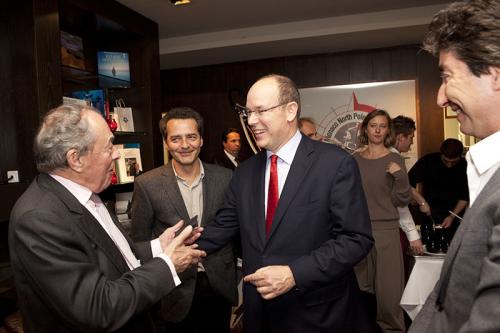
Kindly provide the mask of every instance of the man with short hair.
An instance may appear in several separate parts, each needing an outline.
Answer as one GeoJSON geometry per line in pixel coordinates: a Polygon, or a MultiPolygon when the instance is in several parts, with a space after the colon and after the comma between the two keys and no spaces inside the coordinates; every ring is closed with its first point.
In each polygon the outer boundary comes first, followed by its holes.
{"type": "Polygon", "coordinates": [[[299,130],[305,135],[312,139],[317,141],[321,141],[321,137],[322,136],[317,133],[317,127],[315,122],[312,118],[308,117],[303,117],[299,118],[299,130]]]}
{"type": "Polygon", "coordinates": [[[366,202],[357,165],[353,158],[338,147],[311,140],[298,131],[298,119],[300,115],[300,97],[296,85],[287,77],[272,74],[259,79],[248,91],[246,107],[239,110],[247,119],[258,145],[263,151],[249,159],[235,170],[223,206],[212,224],[208,225],[199,244],[201,248],[211,252],[223,246],[237,235],[241,236],[244,274],[244,318],[245,332],[367,332],[367,322],[359,304],[359,290],[353,268],[370,251],[373,241],[366,202]]]}
{"type": "Polygon", "coordinates": [[[12,211],[9,228],[9,248],[23,322],[24,332],[92,332],[96,331],[117,332],[156,332],[149,309],[181,283],[177,274],[182,272],[192,263],[196,263],[205,253],[183,244],[192,229],[189,225],[178,237],[174,238],[174,233],[180,230],[182,222],[168,229],[151,242],[134,244],[122,230],[115,215],[110,213],[97,195],[111,184],[115,161],[120,157],[113,144],[113,135],[103,117],[94,109],[84,106],[64,105],[50,111],[44,118],[36,137],[34,147],[37,167],[40,173],[16,203],[12,211]]]}
{"type": "Polygon", "coordinates": [[[500,308],[497,303],[500,298],[500,264],[498,257],[500,250],[500,54],[500,2],[496,0],[473,0],[454,3],[436,14],[431,23],[423,47],[439,58],[439,67],[441,71],[442,83],[438,93],[437,102],[440,107],[449,107],[456,112],[461,131],[465,134],[481,138],[480,142],[470,147],[467,156],[467,173],[470,203],[445,258],[440,278],[411,327],[410,332],[434,333],[461,332],[500,332],[500,308]]]}
{"type": "MultiPolygon", "coordinates": [[[[203,145],[203,119],[199,113],[189,107],[178,107],[170,110],[160,121],[160,130],[165,143],[172,158],[168,164],[145,173],[135,179],[132,207],[132,238],[138,241],[150,240],[181,219],[185,221],[192,221],[195,226],[205,226],[213,220],[218,209],[222,206],[226,190],[232,175],[230,170],[216,165],[204,163],[198,157],[203,145]]],[[[200,332],[208,329],[214,332],[229,332],[231,309],[237,298],[235,263],[232,246],[229,244],[204,259],[199,266],[188,269],[180,275],[182,284],[163,299],[161,312],[166,332],[200,332]]]]}
{"type": "Polygon", "coordinates": [[[239,158],[239,154],[241,147],[241,141],[240,134],[238,130],[234,128],[228,128],[223,131],[221,139],[223,150],[222,154],[216,158],[215,163],[222,166],[232,170],[239,166],[240,162],[239,158]]]}
{"type": "Polygon", "coordinates": [[[456,216],[462,215],[468,203],[469,199],[467,181],[467,161],[462,157],[463,151],[463,144],[457,139],[449,138],[442,142],[439,152],[428,154],[419,159],[409,171],[410,184],[415,188],[419,187],[426,203],[429,205],[429,215],[432,216],[432,220],[446,229],[452,227],[446,232],[448,240],[452,238],[458,223],[456,216]]]}
{"type": "MultiPolygon", "coordinates": [[[[400,154],[408,152],[413,144],[414,133],[416,129],[414,120],[408,117],[400,115],[392,119],[393,129],[394,129],[395,145],[390,149],[400,154]]],[[[408,243],[403,239],[401,239],[403,251],[405,252],[407,248],[407,244],[409,243],[410,248],[413,254],[423,254],[424,250],[423,245],[409,209],[408,207],[397,207],[399,215],[399,221],[400,227],[405,234],[408,243]]],[[[418,202],[422,202],[423,198],[412,188],[412,197],[418,202]]],[[[407,270],[409,260],[405,259],[405,270],[407,270]]]]}

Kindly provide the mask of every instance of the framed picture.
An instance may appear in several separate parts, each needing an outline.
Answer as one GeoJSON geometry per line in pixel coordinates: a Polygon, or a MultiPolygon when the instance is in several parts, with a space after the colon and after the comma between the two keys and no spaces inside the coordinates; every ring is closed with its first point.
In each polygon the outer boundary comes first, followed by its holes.
{"type": "Polygon", "coordinates": [[[450,107],[446,107],[444,108],[443,108],[445,116],[445,118],[449,119],[450,118],[455,118],[457,117],[456,112],[454,112],[450,107]]]}

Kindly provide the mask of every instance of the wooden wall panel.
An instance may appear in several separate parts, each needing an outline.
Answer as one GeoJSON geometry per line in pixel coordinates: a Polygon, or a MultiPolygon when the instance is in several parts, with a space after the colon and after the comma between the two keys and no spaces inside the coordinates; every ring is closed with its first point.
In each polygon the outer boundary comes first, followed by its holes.
{"type": "MultiPolygon", "coordinates": [[[[401,46],[389,48],[346,52],[342,53],[277,58],[183,69],[165,70],[161,71],[162,85],[163,112],[176,105],[191,106],[201,113],[206,120],[205,142],[201,155],[202,159],[210,160],[220,147],[220,133],[227,127],[239,127],[238,117],[229,105],[227,94],[231,89],[238,89],[246,93],[248,89],[258,77],[271,73],[277,73],[289,76],[301,87],[309,87],[367,82],[417,79],[417,121],[420,152],[422,154],[438,150],[443,137],[442,119],[437,116],[435,105],[435,94],[439,85],[439,74],[436,60],[428,54],[421,52],[419,46],[401,46]]],[[[161,140],[154,144],[161,145],[161,140]]],[[[248,146],[244,152],[249,152],[248,146]]]]}

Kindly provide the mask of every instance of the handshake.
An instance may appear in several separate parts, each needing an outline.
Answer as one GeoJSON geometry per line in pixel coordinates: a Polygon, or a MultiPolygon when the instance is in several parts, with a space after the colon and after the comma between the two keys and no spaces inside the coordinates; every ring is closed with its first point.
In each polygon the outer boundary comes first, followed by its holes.
{"type": "Polygon", "coordinates": [[[200,262],[202,258],[206,256],[205,251],[197,250],[198,245],[193,243],[201,236],[202,229],[204,228],[198,227],[193,228],[190,224],[186,227],[175,237],[176,233],[183,227],[184,223],[181,219],[177,224],[172,227],[166,229],[159,237],[160,242],[163,253],[169,257],[173,263],[177,272],[182,272],[191,265],[200,262]]]}

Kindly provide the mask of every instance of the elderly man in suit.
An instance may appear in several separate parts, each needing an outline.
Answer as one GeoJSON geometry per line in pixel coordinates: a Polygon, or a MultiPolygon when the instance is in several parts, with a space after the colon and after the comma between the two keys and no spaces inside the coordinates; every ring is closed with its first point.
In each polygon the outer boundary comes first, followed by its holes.
{"type": "MultiPolygon", "coordinates": [[[[217,211],[223,204],[224,195],[232,175],[230,170],[216,165],[204,163],[198,158],[203,142],[203,120],[199,113],[187,106],[170,109],[160,122],[160,130],[172,159],[168,164],[152,170],[136,178],[132,203],[132,238],[137,241],[143,241],[155,238],[167,228],[176,224],[179,219],[192,220],[194,224],[203,226],[212,221],[217,211]]],[[[183,283],[164,299],[161,312],[167,332],[199,332],[209,329],[214,332],[229,332],[230,317],[232,304],[236,302],[237,296],[235,269],[235,262],[231,243],[203,260],[199,267],[192,267],[179,275],[183,283]]]]}
{"type": "Polygon", "coordinates": [[[115,161],[120,157],[112,142],[113,136],[102,116],[92,108],[77,106],[62,106],[51,111],[46,115],[35,139],[35,152],[37,167],[40,173],[13,207],[9,228],[9,247],[25,332],[156,332],[148,310],[163,297],[172,291],[180,282],[177,275],[198,259],[204,253],[182,243],[190,233],[190,225],[174,240],[174,234],[183,225],[179,222],[175,228],[170,228],[152,242],[134,244],[121,230],[119,223],[114,215],[108,212],[97,194],[110,185],[115,161]]]}
{"type": "Polygon", "coordinates": [[[311,140],[299,132],[298,123],[300,100],[298,90],[289,78],[279,75],[269,75],[258,80],[248,91],[246,107],[239,111],[247,117],[258,144],[263,150],[236,169],[226,194],[224,206],[218,213],[214,222],[208,226],[199,242],[200,247],[210,252],[223,246],[237,235],[241,235],[244,277],[244,318],[245,332],[367,332],[365,318],[358,307],[359,290],[353,268],[370,250],[373,242],[369,217],[358,168],[353,158],[338,147],[311,140]]]}
{"type": "Polygon", "coordinates": [[[443,80],[438,92],[437,103],[443,107],[449,107],[456,112],[461,132],[483,139],[470,148],[467,154],[467,172],[470,196],[469,208],[466,212],[446,255],[440,278],[412,326],[410,332],[441,333],[454,332],[500,332],[500,237],[500,124],[500,2],[496,0],[474,0],[454,3],[436,14],[429,27],[429,31],[424,41],[424,48],[439,57],[439,66],[443,80]]]}

